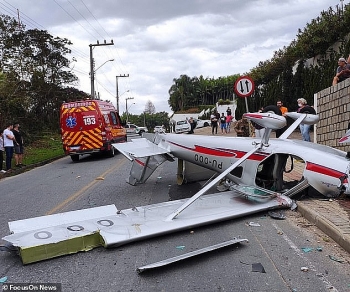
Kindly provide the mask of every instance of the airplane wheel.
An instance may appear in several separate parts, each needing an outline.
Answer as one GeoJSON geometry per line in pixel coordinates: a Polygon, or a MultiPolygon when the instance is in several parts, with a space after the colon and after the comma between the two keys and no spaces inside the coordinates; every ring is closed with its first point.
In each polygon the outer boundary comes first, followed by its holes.
{"type": "Polygon", "coordinates": [[[315,109],[313,107],[309,106],[304,106],[306,107],[301,108],[299,112],[299,113],[314,114],[315,116],[316,112],[315,109]]]}
{"type": "Polygon", "coordinates": [[[279,115],[283,115],[282,114],[280,110],[277,106],[273,105],[271,105],[264,107],[264,108],[262,112],[267,113],[269,112],[272,113],[279,115]]]}

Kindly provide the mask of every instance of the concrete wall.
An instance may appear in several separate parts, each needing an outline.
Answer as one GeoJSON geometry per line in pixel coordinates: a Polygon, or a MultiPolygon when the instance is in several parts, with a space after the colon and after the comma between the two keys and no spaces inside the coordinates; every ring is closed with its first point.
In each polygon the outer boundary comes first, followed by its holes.
{"type": "Polygon", "coordinates": [[[333,147],[345,151],[350,151],[350,143],[340,144],[337,141],[346,133],[350,120],[350,78],[334,86],[325,89],[314,95],[314,103],[316,110],[320,117],[319,121],[315,127],[314,138],[317,143],[333,147]]]}

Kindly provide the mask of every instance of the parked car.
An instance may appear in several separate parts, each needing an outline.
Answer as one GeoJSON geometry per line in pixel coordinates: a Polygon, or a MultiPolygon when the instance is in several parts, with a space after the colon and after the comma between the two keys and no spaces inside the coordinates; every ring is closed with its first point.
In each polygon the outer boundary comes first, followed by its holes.
{"type": "Polygon", "coordinates": [[[197,123],[196,128],[198,128],[207,127],[211,125],[211,121],[209,120],[207,120],[195,119],[196,125],[197,123]]]}
{"type": "Polygon", "coordinates": [[[164,126],[155,126],[154,131],[154,133],[161,132],[165,132],[166,130],[164,126]]]}
{"type": "Polygon", "coordinates": [[[127,123],[125,126],[125,127],[127,134],[137,134],[142,135],[142,133],[147,132],[148,132],[148,131],[147,127],[143,127],[135,125],[136,124],[127,123]]]}
{"type": "Polygon", "coordinates": [[[177,121],[175,127],[175,133],[185,133],[190,131],[191,130],[190,123],[186,120],[180,120],[182,121],[177,121]]]}

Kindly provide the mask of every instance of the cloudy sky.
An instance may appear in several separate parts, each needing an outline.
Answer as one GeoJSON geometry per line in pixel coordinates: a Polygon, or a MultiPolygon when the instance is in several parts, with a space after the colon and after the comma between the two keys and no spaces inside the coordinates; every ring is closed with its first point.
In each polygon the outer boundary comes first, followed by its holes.
{"type": "MultiPolygon", "coordinates": [[[[172,112],[168,106],[168,91],[174,79],[184,74],[189,76],[218,77],[248,72],[260,62],[270,59],[275,51],[288,45],[295,38],[299,28],[303,29],[308,22],[320,15],[321,11],[343,5],[341,0],[151,0],[0,0],[0,13],[18,18],[29,29],[37,28],[47,30],[51,35],[72,40],[72,55],[77,61],[70,64],[79,79],[78,89],[91,93],[90,70],[90,44],[109,43],[113,40],[114,45],[102,46],[93,46],[93,56],[95,61],[96,77],[95,89],[100,95],[101,99],[107,99],[116,103],[116,76],[129,74],[129,77],[118,77],[118,83],[120,100],[119,105],[121,113],[125,111],[126,98],[133,98],[128,101],[129,113],[140,114],[144,109],[147,101],[152,100],[157,112],[162,111],[172,112]]],[[[350,1],[343,1],[344,5],[350,1]]]]}

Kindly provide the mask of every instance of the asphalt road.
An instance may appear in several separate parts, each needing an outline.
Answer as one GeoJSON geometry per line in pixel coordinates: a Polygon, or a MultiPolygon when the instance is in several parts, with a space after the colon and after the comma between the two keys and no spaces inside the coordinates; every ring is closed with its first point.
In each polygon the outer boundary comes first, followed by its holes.
{"type": "MultiPolygon", "coordinates": [[[[242,218],[191,229],[160,237],[146,240],[111,249],[97,248],[88,252],[83,252],[23,266],[19,258],[7,252],[0,252],[0,278],[7,276],[7,283],[61,283],[63,291],[274,291],[278,292],[289,291],[350,291],[350,274],[349,255],[331,241],[325,241],[326,236],[302,218],[298,213],[286,210],[287,220],[272,219],[265,213],[253,214],[242,218]],[[248,239],[249,243],[237,244],[161,268],[138,274],[135,269],[142,266],[232,239],[234,236],[248,239]],[[251,271],[254,263],[259,263],[264,267],[265,273],[251,271]],[[257,223],[261,226],[249,226],[249,222],[257,223]],[[341,264],[334,259],[345,260],[341,264]],[[308,252],[302,248],[313,248],[308,252]],[[306,267],[308,271],[302,271],[301,267],[306,267]],[[316,251],[319,246],[323,251],[316,251]]],[[[6,222],[62,212],[111,204],[115,204],[118,209],[123,209],[188,197],[194,194],[200,188],[200,183],[181,186],[176,186],[176,163],[165,162],[150,178],[145,185],[131,186],[125,182],[131,165],[120,153],[113,158],[106,158],[86,156],[78,163],[74,163],[67,157],[18,175],[0,180],[1,205],[0,220],[0,234],[2,238],[10,233],[6,222]]]]}

